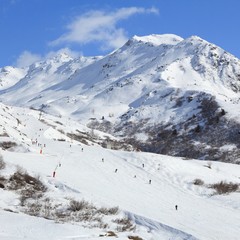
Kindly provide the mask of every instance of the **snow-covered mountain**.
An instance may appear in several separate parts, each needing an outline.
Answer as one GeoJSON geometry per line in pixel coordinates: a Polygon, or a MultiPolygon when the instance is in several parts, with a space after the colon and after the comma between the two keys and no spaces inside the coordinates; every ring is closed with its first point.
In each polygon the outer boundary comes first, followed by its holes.
{"type": "Polygon", "coordinates": [[[50,59],[36,63],[24,69],[8,68],[8,74],[5,74],[6,68],[1,69],[1,79],[2,89],[0,93],[0,100],[7,104],[33,108],[57,116],[69,117],[92,128],[107,132],[117,137],[121,137],[127,143],[140,150],[177,156],[224,161],[239,162],[240,148],[239,132],[240,128],[239,116],[240,82],[240,60],[215,45],[195,36],[184,39],[175,35],[167,34],[165,35],[153,35],[142,37],[135,36],[123,46],[110,54],[102,57],[83,57],[74,59],[66,54],[60,54],[50,59]],[[8,79],[13,79],[11,86],[8,79]]]}
{"type": "Polygon", "coordinates": [[[0,70],[0,240],[62,240],[66,239],[85,240],[109,239],[156,240],[223,240],[227,239],[238,240],[240,231],[240,197],[239,192],[240,186],[239,165],[220,161],[240,163],[240,122],[239,118],[240,82],[240,63],[238,59],[216,46],[196,36],[184,39],[175,35],[167,34],[141,37],[135,36],[120,48],[106,56],[74,58],[64,53],[59,54],[21,69],[8,66],[0,70]]]}

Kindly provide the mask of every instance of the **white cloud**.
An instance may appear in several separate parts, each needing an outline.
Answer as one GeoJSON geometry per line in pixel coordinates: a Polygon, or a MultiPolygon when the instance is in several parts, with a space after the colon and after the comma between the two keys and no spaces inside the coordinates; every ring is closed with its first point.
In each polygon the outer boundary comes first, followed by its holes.
{"type": "Polygon", "coordinates": [[[113,12],[95,11],[90,11],[78,17],[71,23],[67,27],[67,32],[61,36],[57,39],[51,42],[50,45],[54,46],[59,45],[65,43],[73,43],[86,44],[92,42],[99,42],[102,48],[112,49],[119,47],[126,42],[127,38],[127,34],[123,28],[119,28],[116,26],[119,21],[126,19],[136,14],[158,14],[158,9],[152,8],[147,9],[143,8],[132,7],[130,8],[122,8],[117,10],[113,12]]]}
{"type": "Polygon", "coordinates": [[[16,64],[14,64],[18,67],[23,67],[28,66],[37,61],[41,60],[42,57],[40,55],[36,54],[34,54],[28,51],[23,51],[25,52],[22,52],[16,61],[16,64]]]}

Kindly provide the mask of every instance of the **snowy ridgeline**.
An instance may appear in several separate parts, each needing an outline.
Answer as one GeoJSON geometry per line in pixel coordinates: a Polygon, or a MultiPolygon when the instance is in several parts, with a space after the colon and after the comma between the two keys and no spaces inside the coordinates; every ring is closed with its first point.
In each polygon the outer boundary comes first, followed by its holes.
{"type": "Polygon", "coordinates": [[[150,153],[106,149],[100,146],[105,139],[118,141],[109,135],[88,128],[74,121],[64,117],[58,118],[32,110],[1,105],[1,133],[0,142],[2,147],[0,165],[0,239],[6,240],[25,239],[30,240],[51,239],[55,240],[64,239],[119,239],[151,240],[170,239],[202,239],[237,240],[239,236],[240,196],[239,192],[240,176],[240,165],[178,158],[150,153]],[[68,133],[81,134],[74,138],[68,133]]]}
{"type": "MultiPolygon", "coordinates": [[[[142,37],[135,36],[123,46],[110,54],[100,57],[87,57],[73,58],[64,53],[59,54],[51,58],[33,64],[23,69],[8,67],[0,69],[0,99],[3,103],[37,109],[55,116],[70,117],[94,129],[122,138],[122,142],[126,143],[125,149],[131,148],[149,152],[199,159],[209,159],[218,161],[239,163],[239,132],[240,128],[239,117],[240,64],[239,59],[215,45],[195,36],[186,39],[170,34],[164,35],[153,35],[142,37]],[[226,148],[227,144],[231,148],[226,148]]],[[[104,144],[110,146],[109,142],[104,144]]]]}

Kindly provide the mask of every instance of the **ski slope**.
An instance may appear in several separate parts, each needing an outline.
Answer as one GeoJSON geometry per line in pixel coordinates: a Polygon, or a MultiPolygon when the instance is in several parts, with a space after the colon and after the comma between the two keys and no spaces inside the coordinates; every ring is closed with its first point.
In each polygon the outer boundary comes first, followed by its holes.
{"type": "MultiPolygon", "coordinates": [[[[22,143],[22,146],[10,151],[0,151],[7,165],[6,169],[0,170],[0,175],[7,176],[12,174],[18,165],[34,176],[39,175],[48,188],[47,194],[56,202],[64,202],[66,198],[84,199],[98,206],[112,207],[116,206],[137,225],[134,233],[124,232],[118,232],[118,239],[126,239],[130,235],[136,235],[146,240],[175,239],[194,239],[223,240],[228,239],[235,240],[239,239],[240,229],[240,196],[238,191],[227,195],[214,195],[212,189],[207,188],[207,184],[216,183],[222,181],[240,183],[240,166],[227,163],[212,162],[210,169],[207,161],[189,160],[149,153],[116,151],[102,148],[96,144],[85,145],[71,139],[48,124],[45,124],[54,118],[45,114],[40,122],[38,112],[23,111],[19,108],[12,108],[11,117],[8,115],[8,127],[11,132],[11,138],[22,143]],[[204,180],[205,186],[197,186],[192,183],[196,179],[204,180]],[[36,139],[42,146],[30,143],[32,139],[36,139]],[[22,122],[17,124],[15,116],[22,122]],[[178,211],[174,208],[178,204],[178,211]],[[55,170],[55,178],[52,177],[55,170]]],[[[55,240],[70,239],[98,239],[103,230],[98,228],[87,228],[78,223],[66,223],[62,224],[42,218],[32,217],[19,212],[19,203],[18,196],[12,192],[0,189],[0,239],[6,240],[21,239],[34,240],[51,239],[55,240]],[[10,209],[19,213],[8,212],[3,209],[10,209]]],[[[81,126],[72,121],[66,122],[66,119],[59,118],[62,128],[74,129],[81,126]]],[[[105,237],[110,240],[116,237],[105,237]]],[[[111,220],[108,224],[111,228],[111,220]]]]}

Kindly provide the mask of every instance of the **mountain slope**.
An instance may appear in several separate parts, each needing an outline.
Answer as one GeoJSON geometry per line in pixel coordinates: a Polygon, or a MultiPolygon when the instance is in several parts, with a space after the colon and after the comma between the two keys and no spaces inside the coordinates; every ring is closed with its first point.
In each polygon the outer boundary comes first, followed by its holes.
{"type": "Polygon", "coordinates": [[[142,37],[133,36],[123,47],[104,57],[92,58],[73,59],[65,55],[54,59],[32,65],[28,69],[28,73],[14,85],[0,92],[0,99],[7,104],[11,104],[32,107],[57,116],[68,116],[90,127],[104,131],[123,138],[127,142],[143,151],[148,151],[177,156],[233,162],[239,162],[239,148],[240,144],[238,132],[240,128],[239,118],[240,80],[240,61],[236,58],[222,49],[196,36],[184,39],[174,35],[169,34],[165,35],[153,35],[142,37]],[[224,147],[229,144],[229,148],[224,147]]]}

